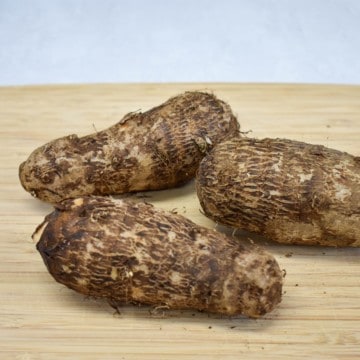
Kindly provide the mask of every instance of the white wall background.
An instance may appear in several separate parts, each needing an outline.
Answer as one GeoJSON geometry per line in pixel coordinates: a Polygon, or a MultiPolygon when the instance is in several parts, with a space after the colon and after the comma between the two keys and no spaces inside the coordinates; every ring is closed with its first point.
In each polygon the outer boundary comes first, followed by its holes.
{"type": "Polygon", "coordinates": [[[0,85],[52,83],[117,82],[189,82],[219,81],[236,82],[308,82],[360,84],[360,0],[143,0],[0,0],[0,85]]]}

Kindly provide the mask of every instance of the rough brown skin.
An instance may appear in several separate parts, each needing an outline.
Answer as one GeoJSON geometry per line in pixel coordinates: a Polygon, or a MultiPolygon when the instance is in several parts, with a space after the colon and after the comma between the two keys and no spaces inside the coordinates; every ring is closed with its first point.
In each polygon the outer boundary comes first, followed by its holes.
{"type": "Polygon", "coordinates": [[[219,314],[232,315],[242,314],[256,318],[270,311],[281,301],[282,281],[282,273],[274,257],[258,248],[246,248],[237,241],[213,230],[198,226],[182,216],[158,209],[149,204],[103,197],[84,197],[65,201],[56,206],[55,211],[48,215],[33,236],[37,241],[37,247],[51,275],[59,282],[74,290],[86,295],[107,299],[113,304],[126,304],[131,303],[165,307],[171,309],[196,309],[219,314]]]}
{"type": "Polygon", "coordinates": [[[19,175],[22,186],[34,196],[47,202],[56,203],[66,198],[72,198],[85,195],[95,195],[118,194],[137,191],[166,189],[178,186],[193,178],[201,159],[215,144],[238,133],[239,127],[236,119],[228,105],[211,94],[202,92],[187,92],[170,99],[163,104],[144,113],[128,113],[120,122],[105,130],[83,137],[72,135],[54,140],[35,150],[24,163],[20,164],[19,175]]]}
{"type": "Polygon", "coordinates": [[[197,175],[196,184],[199,200],[206,215],[219,223],[264,235],[277,242],[291,244],[360,247],[360,158],[319,145],[314,145],[283,139],[265,139],[261,140],[240,138],[223,142],[215,147],[207,157],[202,160],[197,175]]]}

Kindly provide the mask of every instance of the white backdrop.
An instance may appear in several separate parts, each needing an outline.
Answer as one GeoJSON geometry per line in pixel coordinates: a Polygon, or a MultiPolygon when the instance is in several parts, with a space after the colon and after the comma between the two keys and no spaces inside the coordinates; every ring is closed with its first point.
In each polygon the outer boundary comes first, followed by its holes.
{"type": "Polygon", "coordinates": [[[171,0],[0,0],[0,85],[52,83],[117,82],[202,82],[206,81],[346,83],[360,84],[360,0],[352,0],[171,0]]]}

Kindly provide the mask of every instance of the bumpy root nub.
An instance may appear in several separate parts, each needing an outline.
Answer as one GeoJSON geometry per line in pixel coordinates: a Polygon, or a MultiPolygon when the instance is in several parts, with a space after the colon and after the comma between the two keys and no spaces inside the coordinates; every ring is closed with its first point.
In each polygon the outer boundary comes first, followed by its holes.
{"type": "Polygon", "coordinates": [[[269,254],[258,248],[246,248],[236,240],[215,231],[197,225],[182,216],[154,208],[152,205],[125,200],[118,200],[102,197],[83,197],[63,202],[47,217],[34,234],[38,240],[37,247],[49,271],[55,280],[83,294],[108,299],[114,304],[147,304],[155,307],[164,306],[170,309],[196,309],[220,314],[231,315],[243,314],[252,317],[259,317],[270,311],[281,301],[282,273],[275,259],[269,254]]]}

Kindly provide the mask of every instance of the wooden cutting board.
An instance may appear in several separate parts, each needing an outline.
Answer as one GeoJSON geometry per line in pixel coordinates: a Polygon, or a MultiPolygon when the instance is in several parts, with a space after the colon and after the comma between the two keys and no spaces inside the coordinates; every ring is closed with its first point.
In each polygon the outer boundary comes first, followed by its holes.
{"type": "MultiPolygon", "coordinates": [[[[249,131],[248,137],[284,137],[324,145],[360,155],[360,86],[240,84],[113,84],[99,85],[8,87],[0,88],[1,151],[0,224],[1,228],[0,253],[0,359],[259,359],[283,359],[307,357],[317,359],[360,359],[360,249],[342,248],[338,249],[275,245],[260,239],[254,239],[273,253],[286,273],[283,300],[280,306],[262,319],[252,320],[241,317],[230,318],[191,311],[171,311],[152,313],[148,307],[125,306],[117,316],[106,302],[85,298],[57,283],[50,277],[31,239],[31,234],[47,213],[51,211],[51,206],[34,199],[21,188],[17,177],[18,167],[36,147],[54,138],[73,133],[83,135],[112,125],[128,112],[148,109],[185,90],[208,90],[230,103],[240,122],[242,131],[249,131]]],[[[216,226],[200,213],[192,182],[176,190],[149,193],[146,200],[166,209],[174,209],[198,223],[210,227],[216,226]]],[[[236,234],[241,242],[244,235],[236,234]]]]}

